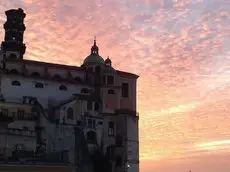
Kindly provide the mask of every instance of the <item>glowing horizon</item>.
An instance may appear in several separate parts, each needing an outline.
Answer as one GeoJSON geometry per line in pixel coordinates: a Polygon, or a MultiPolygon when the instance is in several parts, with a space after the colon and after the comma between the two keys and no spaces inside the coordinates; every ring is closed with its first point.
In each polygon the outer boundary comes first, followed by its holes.
{"type": "MultiPolygon", "coordinates": [[[[163,163],[169,159],[184,159],[192,157],[202,157],[208,155],[216,156],[220,154],[224,156],[228,154],[230,149],[230,112],[229,108],[230,100],[230,50],[229,46],[230,28],[230,1],[220,0],[156,0],[152,1],[144,0],[119,0],[115,1],[87,0],[81,3],[71,0],[64,1],[52,0],[16,0],[7,2],[0,2],[1,13],[0,18],[1,25],[6,21],[4,11],[13,8],[23,8],[27,15],[25,19],[26,30],[25,35],[26,50],[25,59],[42,61],[80,66],[85,58],[89,53],[96,35],[100,55],[105,59],[108,55],[116,69],[134,73],[139,75],[138,84],[138,110],[140,114],[140,156],[142,160],[152,160],[163,163]]],[[[0,34],[3,41],[4,31],[2,27],[0,34]]],[[[204,158],[202,162],[208,160],[204,158]]]]}

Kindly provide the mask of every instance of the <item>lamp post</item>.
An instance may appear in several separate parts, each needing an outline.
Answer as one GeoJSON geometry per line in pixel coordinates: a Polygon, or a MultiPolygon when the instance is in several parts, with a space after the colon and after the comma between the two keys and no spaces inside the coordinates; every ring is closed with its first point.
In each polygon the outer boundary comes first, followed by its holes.
{"type": "Polygon", "coordinates": [[[127,161],[125,166],[126,172],[128,172],[128,170],[130,167],[129,163],[127,161]]]}

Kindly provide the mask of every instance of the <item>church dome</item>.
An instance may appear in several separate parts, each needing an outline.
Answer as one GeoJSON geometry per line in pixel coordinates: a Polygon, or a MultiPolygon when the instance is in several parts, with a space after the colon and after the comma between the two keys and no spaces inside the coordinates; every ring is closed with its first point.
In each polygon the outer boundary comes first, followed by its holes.
{"type": "Polygon", "coordinates": [[[92,54],[87,57],[86,58],[84,61],[84,64],[104,64],[104,60],[101,56],[94,54],[92,54]]]}
{"type": "Polygon", "coordinates": [[[115,74],[116,72],[116,71],[112,66],[112,62],[109,57],[105,60],[104,64],[104,68],[103,72],[106,74],[110,74],[108,73],[112,74],[115,74]]]}
{"type": "Polygon", "coordinates": [[[84,62],[84,66],[86,64],[104,64],[104,60],[99,54],[99,49],[97,45],[96,44],[96,40],[94,40],[94,44],[91,49],[91,54],[85,58],[84,62]]]}

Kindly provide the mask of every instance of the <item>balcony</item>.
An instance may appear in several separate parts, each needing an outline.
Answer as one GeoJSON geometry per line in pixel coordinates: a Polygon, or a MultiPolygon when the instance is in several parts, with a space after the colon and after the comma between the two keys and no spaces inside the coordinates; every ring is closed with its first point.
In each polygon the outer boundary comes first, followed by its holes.
{"type": "Polygon", "coordinates": [[[26,136],[31,137],[35,137],[36,136],[36,132],[31,130],[28,130],[28,128],[21,129],[9,128],[8,129],[7,128],[5,132],[6,134],[17,135],[26,136]]]}
{"type": "Polygon", "coordinates": [[[8,122],[9,123],[17,120],[21,120],[32,121],[37,120],[37,116],[35,114],[31,113],[25,113],[22,115],[21,113],[20,115],[14,112],[2,111],[0,113],[0,121],[4,122],[8,122]]]}

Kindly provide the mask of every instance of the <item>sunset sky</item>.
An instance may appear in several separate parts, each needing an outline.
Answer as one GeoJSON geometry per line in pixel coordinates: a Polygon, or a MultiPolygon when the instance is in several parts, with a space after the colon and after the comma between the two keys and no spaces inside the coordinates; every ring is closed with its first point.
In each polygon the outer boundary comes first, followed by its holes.
{"type": "MultiPolygon", "coordinates": [[[[187,172],[191,170],[195,172],[230,172],[230,166],[230,30],[230,0],[0,0],[0,24],[2,25],[6,20],[4,12],[11,8],[23,8],[27,14],[25,22],[27,28],[25,34],[25,42],[27,46],[25,58],[34,60],[75,65],[79,66],[90,52],[94,36],[96,36],[101,56],[105,58],[109,56],[116,68],[141,75],[138,81],[138,110],[140,114],[140,136],[141,172],[187,172]]],[[[3,27],[0,31],[1,39],[3,39],[4,33],[3,27]]]]}

